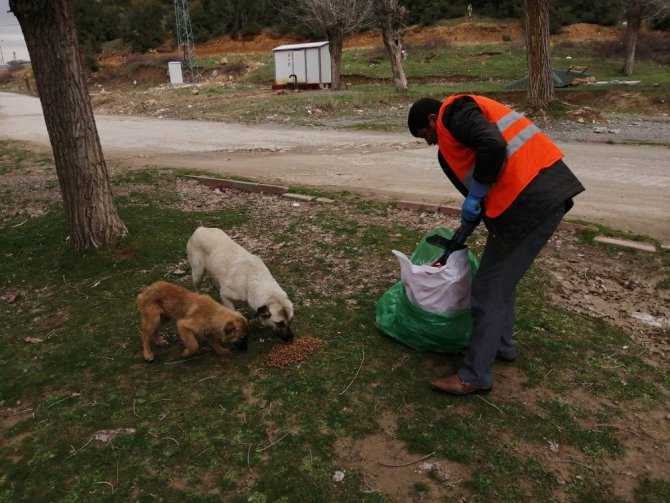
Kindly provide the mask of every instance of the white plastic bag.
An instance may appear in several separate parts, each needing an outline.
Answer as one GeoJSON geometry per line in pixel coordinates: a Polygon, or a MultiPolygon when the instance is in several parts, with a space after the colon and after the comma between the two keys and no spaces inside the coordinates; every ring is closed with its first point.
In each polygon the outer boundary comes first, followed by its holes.
{"type": "Polygon", "coordinates": [[[472,278],[470,268],[470,263],[467,249],[452,252],[444,267],[434,267],[430,264],[418,265],[412,264],[409,258],[401,252],[396,250],[391,250],[399,260],[401,271],[401,280],[404,286],[408,297],[414,305],[428,311],[441,314],[458,312],[470,308],[471,298],[470,300],[472,278]]]}

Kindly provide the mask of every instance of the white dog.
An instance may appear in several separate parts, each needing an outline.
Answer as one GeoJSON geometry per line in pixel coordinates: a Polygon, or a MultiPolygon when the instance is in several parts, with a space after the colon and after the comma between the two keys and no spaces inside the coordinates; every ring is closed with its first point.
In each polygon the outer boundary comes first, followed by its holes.
{"type": "Polygon", "coordinates": [[[255,311],[262,325],[272,327],[279,331],[281,339],[287,341],[293,338],[291,323],[293,316],[293,305],[285,292],[279,285],[261,259],[257,256],[252,254],[235,242],[223,231],[217,228],[201,227],[197,228],[187,243],[187,255],[191,267],[194,287],[198,290],[205,272],[217,282],[222,303],[229,308],[234,309],[233,301],[245,301],[255,311]]]}

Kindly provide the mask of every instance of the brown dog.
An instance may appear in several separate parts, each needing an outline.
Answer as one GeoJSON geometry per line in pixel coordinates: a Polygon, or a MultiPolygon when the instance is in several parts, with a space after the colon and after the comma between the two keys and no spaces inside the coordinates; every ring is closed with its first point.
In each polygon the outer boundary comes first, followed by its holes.
{"type": "Polygon", "coordinates": [[[170,320],[176,323],[179,335],[185,347],[182,353],[182,357],[189,357],[198,351],[199,347],[196,337],[198,335],[206,337],[214,351],[221,357],[228,356],[231,352],[221,346],[219,340],[234,344],[238,349],[247,350],[247,320],[238,312],[224,307],[209,296],[195,293],[179,286],[163,281],[157,281],[143,289],[137,298],[137,304],[141,313],[141,337],[144,359],[148,361],[154,361],[154,354],[151,349],[151,341],[159,345],[168,344],[158,333],[161,323],[170,320]]]}

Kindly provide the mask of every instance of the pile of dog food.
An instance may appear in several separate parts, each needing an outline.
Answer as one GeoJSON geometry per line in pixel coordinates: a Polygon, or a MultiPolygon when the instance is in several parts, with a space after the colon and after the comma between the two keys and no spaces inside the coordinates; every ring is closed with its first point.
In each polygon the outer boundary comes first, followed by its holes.
{"type": "Polygon", "coordinates": [[[307,358],[310,354],[319,349],[325,344],[325,340],[309,336],[304,336],[294,339],[291,343],[285,344],[278,344],[273,347],[267,355],[265,359],[265,364],[270,367],[282,367],[299,362],[307,358]]]}

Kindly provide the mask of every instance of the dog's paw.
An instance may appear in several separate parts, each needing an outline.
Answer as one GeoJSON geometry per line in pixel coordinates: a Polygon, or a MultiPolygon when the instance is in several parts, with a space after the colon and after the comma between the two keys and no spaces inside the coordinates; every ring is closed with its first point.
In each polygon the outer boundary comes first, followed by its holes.
{"type": "Polygon", "coordinates": [[[193,355],[197,352],[197,349],[196,349],[187,348],[182,351],[181,355],[183,358],[187,358],[193,355]]]}
{"type": "Polygon", "coordinates": [[[149,362],[153,362],[155,358],[155,355],[152,353],[145,353],[144,356],[145,361],[149,362]]]}
{"type": "Polygon", "coordinates": [[[218,348],[220,349],[215,349],[215,351],[218,355],[219,356],[223,358],[226,357],[230,356],[232,353],[229,349],[223,348],[218,348]]]}
{"type": "Polygon", "coordinates": [[[159,346],[164,346],[168,344],[168,341],[166,340],[162,337],[158,338],[157,338],[153,341],[154,343],[155,344],[159,346]]]}

